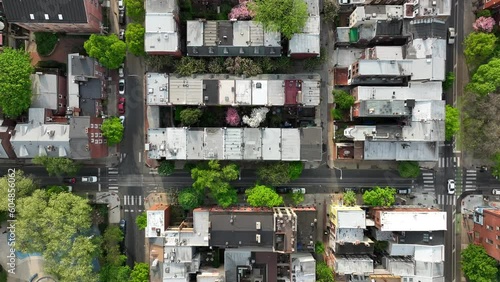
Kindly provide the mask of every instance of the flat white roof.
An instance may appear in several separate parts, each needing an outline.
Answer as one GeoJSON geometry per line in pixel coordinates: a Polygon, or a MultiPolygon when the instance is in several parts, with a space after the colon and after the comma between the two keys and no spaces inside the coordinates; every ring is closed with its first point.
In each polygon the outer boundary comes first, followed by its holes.
{"type": "Polygon", "coordinates": [[[158,237],[156,231],[156,229],[160,229],[162,233],[163,232],[165,228],[165,224],[164,211],[162,210],[147,210],[147,226],[145,230],[146,239],[147,238],[158,237]]]}
{"type": "Polygon", "coordinates": [[[148,105],[167,105],[169,101],[169,97],[168,93],[169,81],[168,83],[169,78],[167,74],[161,73],[148,73],[146,77],[147,91],[147,97],[148,105]]]}
{"type": "Polygon", "coordinates": [[[200,129],[189,129],[187,130],[186,139],[186,156],[188,160],[200,160],[204,159],[204,154],[203,156],[204,148],[204,131],[200,129]]]}
{"type": "Polygon", "coordinates": [[[187,21],[187,46],[190,47],[198,47],[203,46],[204,32],[204,23],[205,22],[196,20],[197,21],[187,21]]]}
{"type": "Polygon", "coordinates": [[[408,86],[387,87],[383,86],[379,87],[365,86],[359,86],[353,89],[354,93],[357,91],[358,100],[367,100],[371,99],[378,100],[405,100],[409,99],[420,100],[442,100],[442,83],[433,81],[424,83],[420,82],[409,82],[408,86]]]}
{"type": "Polygon", "coordinates": [[[204,153],[204,159],[224,159],[224,128],[204,128],[205,133],[204,138],[205,142],[204,153]]]}
{"type": "Polygon", "coordinates": [[[268,94],[267,87],[268,81],[266,80],[253,80],[252,83],[252,104],[255,105],[267,105],[268,103],[268,94]]]}
{"type": "Polygon", "coordinates": [[[167,131],[166,136],[167,137],[165,149],[165,157],[168,159],[177,160],[181,160],[186,159],[186,130],[183,128],[167,128],[166,131],[167,131]]]}
{"type": "Polygon", "coordinates": [[[372,48],[374,52],[373,56],[380,60],[403,60],[403,47],[401,46],[376,46],[372,48]]]}
{"type": "Polygon", "coordinates": [[[80,107],[79,100],[79,84],[74,82],[75,76],[73,75],[71,62],[73,56],[79,56],[79,54],[77,53],[71,53],[73,54],[68,54],[68,62],[67,66],[68,76],[67,81],[68,87],[67,92],[68,90],[68,107],[73,108],[78,108],[80,107]]]}
{"type": "Polygon", "coordinates": [[[447,217],[446,212],[438,211],[407,211],[409,212],[401,211],[378,211],[380,214],[380,219],[381,231],[442,231],[447,230],[447,217]]]}
{"type": "Polygon", "coordinates": [[[300,133],[299,129],[295,128],[282,128],[282,160],[293,161],[300,160],[300,133]]]}
{"type": "Polygon", "coordinates": [[[306,106],[318,106],[320,103],[320,91],[321,85],[319,81],[308,80],[304,80],[302,83],[302,99],[301,103],[306,106]]]}
{"type": "Polygon", "coordinates": [[[338,211],[337,209],[337,221],[338,225],[337,228],[346,228],[365,229],[366,227],[366,220],[365,211],[361,209],[357,210],[343,210],[339,209],[338,211]]]}
{"type": "Polygon", "coordinates": [[[199,105],[203,103],[202,96],[202,80],[186,77],[178,78],[173,75],[170,79],[170,101],[172,104],[183,105],[181,104],[192,105],[199,105]]]}
{"type": "Polygon", "coordinates": [[[242,147],[243,143],[243,128],[226,128],[224,134],[224,158],[230,160],[241,160],[243,157],[243,151],[242,147]]]}
{"type": "Polygon", "coordinates": [[[242,105],[248,105],[252,104],[252,81],[250,80],[237,80],[235,81],[236,89],[236,103],[242,105]]]}
{"type": "Polygon", "coordinates": [[[147,13],[145,23],[145,52],[174,52],[179,50],[179,39],[176,21],[172,13],[147,13]]]}
{"type": "Polygon", "coordinates": [[[233,80],[219,80],[219,104],[222,105],[231,105],[235,104],[235,81],[233,80]]]}
{"type": "Polygon", "coordinates": [[[412,70],[413,63],[412,60],[359,60],[359,75],[363,75],[382,76],[382,75],[389,76],[411,76],[416,74],[412,70]]]}
{"type": "Polygon", "coordinates": [[[266,128],[262,134],[262,160],[281,160],[281,128],[266,128]]]}
{"type": "Polygon", "coordinates": [[[284,81],[282,80],[269,80],[268,83],[268,90],[267,88],[268,94],[268,104],[271,105],[281,106],[284,105],[285,99],[285,92],[284,81]]]}
{"type": "Polygon", "coordinates": [[[412,73],[411,80],[422,80],[445,81],[445,59],[441,58],[430,58],[428,59],[418,59],[412,60],[412,73]]]}
{"type": "Polygon", "coordinates": [[[259,128],[244,128],[244,144],[245,148],[244,153],[244,158],[247,160],[257,160],[262,158],[262,142],[261,129],[259,128]]]}

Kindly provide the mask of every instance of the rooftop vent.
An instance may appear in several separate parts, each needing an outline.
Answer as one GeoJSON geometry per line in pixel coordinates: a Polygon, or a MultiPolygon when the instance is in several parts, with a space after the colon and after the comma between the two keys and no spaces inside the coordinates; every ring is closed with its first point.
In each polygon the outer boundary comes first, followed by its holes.
{"type": "Polygon", "coordinates": [[[58,14],[58,18],[59,20],[63,20],[63,15],[62,14],[58,14]]]}
{"type": "Polygon", "coordinates": [[[257,243],[261,243],[261,235],[260,234],[256,234],[256,239],[257,243]]]}
{"type": "Polygon", "coordinates": [[[49,20],[49,15],[48,14],[44,14],[44,16],[45,20],[49,20]]]}
{"type": "Polygon", "coordinates": [[[30,19],[33,20],[35,19],[34,14],[30,14],[30,19]]]}

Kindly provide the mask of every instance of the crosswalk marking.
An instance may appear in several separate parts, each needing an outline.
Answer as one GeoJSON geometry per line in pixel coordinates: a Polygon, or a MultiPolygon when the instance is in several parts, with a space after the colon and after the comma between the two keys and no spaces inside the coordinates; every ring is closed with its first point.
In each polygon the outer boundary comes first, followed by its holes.
{"type": "Polygon", "coordinates": [[[423,189],[429,191],[434,191],[434,183],[435,181],[433,172],[424,172],[422,173],[423,183],[423,189]]]}
{"type": "Polygon", "coordinates": [[[466,172],[464,179],[465,187],[464,191],[467,191],[476,190],[477,186],[477,170],[473,169],[467,169],[466,172]]]}
{"type": "Polygon", "coordinates": [[[116,175],[120,172],[116,171],[108,171],[108,174],[111,175],[116,175]]]}
{"type": "Polygon", "coordinates": [[[124,209],[124,212],[128,213],[129,212],[141,212],[144,210],[143,201],[143,196],[141,195],[124,195],[123,198],[123,206],[127,207],[129,207],[124,209]]]}
{"type": "Polygon", "coordinates": [[[439,196],[438,194],[437,200],[439,205],[448,205],[446,206],[452,205],[456,205],[456,201],[457,199],[456,195],[446,195],[440,194],[439,196]]]}
{"type": "MultiPolygon", "coordinates": [[[[114,167],[109,167],[108,169],[107,167],[107,172],[108,176],[112,175],[116,177],[118,177],[119,171],[119,169],[114,167]]],[[[112,183],[108,184],[108,190],[118,192],[119,188],[117,183],[112,183]]],[[[111,179],[108,179],[109,182],[117,182],[117,179],[115,178],[111,179]]]]}
{"type": "Polygon", "coordinates": [[[444,157],[440,157],[438,160],[438,166],[439,168],[452,167],[450,166],[456,167],[460,167],[460,158],[459,156],[455,156],[453,157],[448,158],[444,157]]]}

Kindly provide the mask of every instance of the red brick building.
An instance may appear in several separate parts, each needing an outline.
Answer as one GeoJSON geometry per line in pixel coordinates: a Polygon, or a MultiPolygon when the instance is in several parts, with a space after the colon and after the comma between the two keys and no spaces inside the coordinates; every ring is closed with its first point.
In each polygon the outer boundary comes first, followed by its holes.
{"type": "Polygon", "coordinates": [[[46,0],[42,1],[38,0],[3,0],[4,11],[8,22],[16,24],[28,30],[35,32],[56,32],[85,34],[98,33],[101,31],[102,21],[102,9],[98,0],[46,0]]]}
{"type": "Polygon", "coordinates": [[[482,209],[482,219],[480,214],[476,213],[476,217],[474,227],[474,242],[484,247],[489,255],[499,261],[500,261],[500,209],[482,209]]]}
{"type": "Polygon", "coordinates": [[[500,0],[484,0],[483,3],[484,3],[483,8],[484,9],[488,9],[492,10],[497,9],[500,7],[500,0]]]}

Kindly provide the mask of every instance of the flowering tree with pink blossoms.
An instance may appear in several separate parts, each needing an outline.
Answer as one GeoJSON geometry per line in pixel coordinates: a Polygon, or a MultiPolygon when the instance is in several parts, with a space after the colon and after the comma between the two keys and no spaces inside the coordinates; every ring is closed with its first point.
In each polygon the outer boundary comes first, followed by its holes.
{"type": "Polygon", "coordinates": [[[495,25],[496,22],[495,21],[492,17],[479,17],[473,24],[473,28],[475,31],[491,33],[495,25]]]}
{"type": "Polygon", "coordinates": [[[232,9],[228,16],[230,20],[251,20],[254,15],[254,13],[248,9],[247,5],[248,1],[244,1],[240,0],[240,4],[232,8],[232,9]]]}
{"type": "Polygon", "coordinates": [[[230,108],[227,110],[226,117],[226,123],[232,126],[236,126],[240,124],[240,117],[236,109],[232,108],[230,108]]]}

